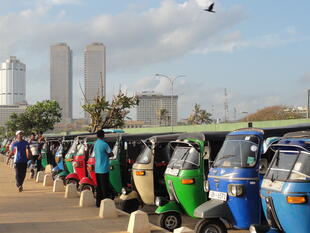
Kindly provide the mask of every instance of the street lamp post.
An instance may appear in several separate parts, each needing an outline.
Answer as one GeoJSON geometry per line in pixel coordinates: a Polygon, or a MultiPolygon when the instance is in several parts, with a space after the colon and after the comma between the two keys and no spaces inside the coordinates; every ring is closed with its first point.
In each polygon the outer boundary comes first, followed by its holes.
{"type": "Polygon", "coordinates": [[[160,74],[155,74],[155,76],[159,77],[163,77],[169,80],[171,87],[171,93],[170,114],[171,115],[170,118],[170,122],[172,133],[173,131],[173,120],[172,116],[173,110],[173,93],[174,83],[176,80],[177,79],[181,77],[185,77],[185,75],[179,75],[174,77],[170,77],[166,75],[160,74]]]}

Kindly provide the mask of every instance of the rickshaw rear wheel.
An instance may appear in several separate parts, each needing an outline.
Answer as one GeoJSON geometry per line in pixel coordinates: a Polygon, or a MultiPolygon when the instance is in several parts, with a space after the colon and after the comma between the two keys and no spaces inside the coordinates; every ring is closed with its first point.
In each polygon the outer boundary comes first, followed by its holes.
{"type": "Polygon", "coordinates": [[[128,200],[125,200],[121,201],[120,205],[120,209],[128,213],[131,213],[139,209],[140,203],[138,199],[132,199],[128,200]]]}
{"type": "Polygon", "coordinates": [[[89,184],[82,184],[80,189],[81,191],[81,192],[85,190],[88,190],[94,192],[94,187],[89,184]]]}
{"type": "Polygon", "coordinates": [[[66,184],[75,184],[77,188],[77,190],[79,185],[77,180],[75,179],[71,179],[73,178],[69,179],[66,181],[66,184]]]}
{"type": "Polygon", "coordinates": [[[182,219],[180,214],[176,212],[165,212],[167,213],[160,214],[158,220],[158,225],[163,228],[167,230],[173,232],[175,228],[176,229],[180,227],[181,227],[182,223],[182,219]]]}
{"type": "Polygon", "coordinates": [[[217,219],[213,219],[207,220],[208,219],[203,219],[198,222],[195,227],[195,232],[198,233],[227,233],[227,230],[225,226],[221,221],[217,219]]]}

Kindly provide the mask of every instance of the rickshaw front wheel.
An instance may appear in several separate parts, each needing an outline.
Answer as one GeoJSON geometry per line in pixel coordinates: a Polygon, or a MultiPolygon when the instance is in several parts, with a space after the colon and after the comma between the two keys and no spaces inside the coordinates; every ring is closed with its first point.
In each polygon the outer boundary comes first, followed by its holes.
{"type": "Polygon", "coordinates": [[[81,186],[81,190],[80,188],[81,192],[85,190],[88,190],[94,192],[94,188],[90,185],[88,184],[82,184],[81,186]]]}
{"type": "Polygon", "coordinates": [[[128,200],[125,200],[121,201],[120,205],[120,209],[128,213],[131,213],[139,209],[140,203],[138,199],[132,199],[128,200]]]}
{"type": "Polygon", "coordinates": [[[220,220],[216,219],[203,219],[198,222],[195,227],[195,232],[198,233],[227,233],[227,230],[225,226],[220,220]]]}
{"type": "Polygon", "coordinates": [[[167,230],[173,232],[175,228],[176,229],[180,227],[181,227],[182,223],[182,219],[180,214],[176,212],[165,212],[167,213],[160,214],[158,220],[158,225],[163,228],[167,230]]]}
{"type": "Polygon", "coordinates": [[[77,188],[77,190],[79,185],[77,180],[75,179],[71,179],[73,178],[69,179],[66,181],[66,184],[75,184],[77,188]]]}

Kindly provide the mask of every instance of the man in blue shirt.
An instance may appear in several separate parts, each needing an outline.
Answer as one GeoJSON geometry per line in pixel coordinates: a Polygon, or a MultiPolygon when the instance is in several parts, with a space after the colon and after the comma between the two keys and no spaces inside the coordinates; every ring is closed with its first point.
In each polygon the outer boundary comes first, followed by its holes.
{"type": "Polygon", "coordinates": [[[104,141],[104,138],[105,134],[103,130],[99,130],[97,133],[97,138],[98,138],[94,146],[95,157],[96,159],[95,168],[97,184],[97,187],[96,192],[97,190],[96,199],[96,207],[100,207],[101,200],[105,199],[110,197],[111,193],[110,185],[109,180],[109,157],[113,157],[113,153],[110,148],[108,144],[104,141]]]}
{"type": "Polygon", "coordinates": [[[9,156],[10,157],[14,155],[14,160],[16,175],[16,185],[20,193],[21,192],[23,191],[23,183],[26,175],[28,159],[32,157],[32,154],[29,145],[29,143],[23,139],[23,132],[19,130],[19,131],[16,132],[16,140],[17,141],[13,142],[9,156]]]}

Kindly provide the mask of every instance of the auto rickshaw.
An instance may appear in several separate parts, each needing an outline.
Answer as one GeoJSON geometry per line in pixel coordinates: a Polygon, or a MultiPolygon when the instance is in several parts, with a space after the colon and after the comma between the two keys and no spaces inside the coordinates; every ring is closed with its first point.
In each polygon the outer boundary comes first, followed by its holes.
{"type": "Polygon", "coordinates": [[[131,187],[129,188],[124,187],[122,190],[122,194],[120,197],[121,201],[120,205],[121,209],[127,212],[131,212],[137,210],[139,206],[144,204],[149,205],[155,205],[155,196],[168,197],[168,193],[165,186],[164,173],[169,162],[172,154],[172,149],[168,143],[176,140],[180,134],[167,134],[165,135],[153,136],[148,139],[143,141],[143,149],[137,159],[132,168],[132,176],[133,178],[131,187]]]}
{"type": "MultiPolygon", "coordinates": [[[[92,166],[87,166],[87,163],[93,151],[93,147],[95,142],[98,138],[94,135],[89,135],[77,144],[77,148],[75,156],[71,155],[66,158],[66,162],[70,162],[70,160],[74,160],[72,161],[73,169],[73,173],[68,174],[66,177],[66,183],[75,183],[81,192],[82,191],[88,189],[90,189],[94,191],[94,181],[92,180],[88,171],[92,166]]],[[[109,145],[109,146],[113,146],[117,138],[117,134],[111,133],[110,133],[106,135],[105,140],[109,145]]]]}
{"type": "Polygon", "coordinates": [[[8,139],[3,139],[2,144],[1,142],[0,152],[1,154],[5,154],[6,146],[6,145],[8,141],[8,139]]]}
{"type": "Polygon", "coordinates": [[[299,132],[286,134],[278,143],[272,146],[276,153],[267,171],[261,186],[261,198],[264,211],[268,225],[253,225],[249,228],[251,233],[283,233],[308,233],[310,229],[310,224],[309,220],[310,212],[310,205],[309,201],[310,195],[310,169],[309,165],[310,161],[310,131],[299,132]]]}
{"type": "MultiPolygon", "coordinates": [[[[141,140],[147,139],[155,134],[109,134],[105,137],[105,141],[114,149],[112,149],[114,156],[110,158],[110,170],[109,175],[110,183],[114,192],[114,196],[120,194],[123,187],[130,187],[131,181],[131,171],[132,165],[135,161],[137,157],[140,153],[143,147],[141,140]],[[111,142],[115,142],[113,148],[111,142]]],[[[87,163],[88,177],[84,177],[78,184],[83,185],[83,189],[94,190],[97,185],[96,181],[95,168],[95,156],[92,152],[87,163]]]]}
{"type": "Polygon", "coordinates": [[[264,151],[264,141],[269,137],[279,137],[286,133],[309,128],[310,125],[299,125],[289,127],[264,129],[250,128],[237,130],[229,133],[208,174],[208,179],[205,183],[205,190],[209,192],[208,196],[210,199],[195,209],[194,216],[202,219],[196,224],[195,231],[198,233],[212,232],[217,233],[226,233],[228,229],[249,229],[251,224],[261,224],[265,219],[263,214],[259,191],[262,180],[268,166],[274,154],[271,150],[264,151]]]}
{"type": "Polygon", "coordinates": [[[156,197],[156,204],[158,207],[155,212],[159,215],[158,224],[163,228],[172,231],[182,225],[182,220],[181,216],[185,214],[194,218],[194,212],[195,208],[207,200],[207,196],[204,190],[203,184],[209,169],[209,160],[213,161],[223,143],[228,132],[203,132],[199,133],[187,133],[180,135],[177,141],[169,143],[173,149],[173,154],[165,172],[165,181],[169,196],[169,200],[162,197],[156,197]],[[189,201],[189,197],[191,197],[191,201],[189,201]]]}

